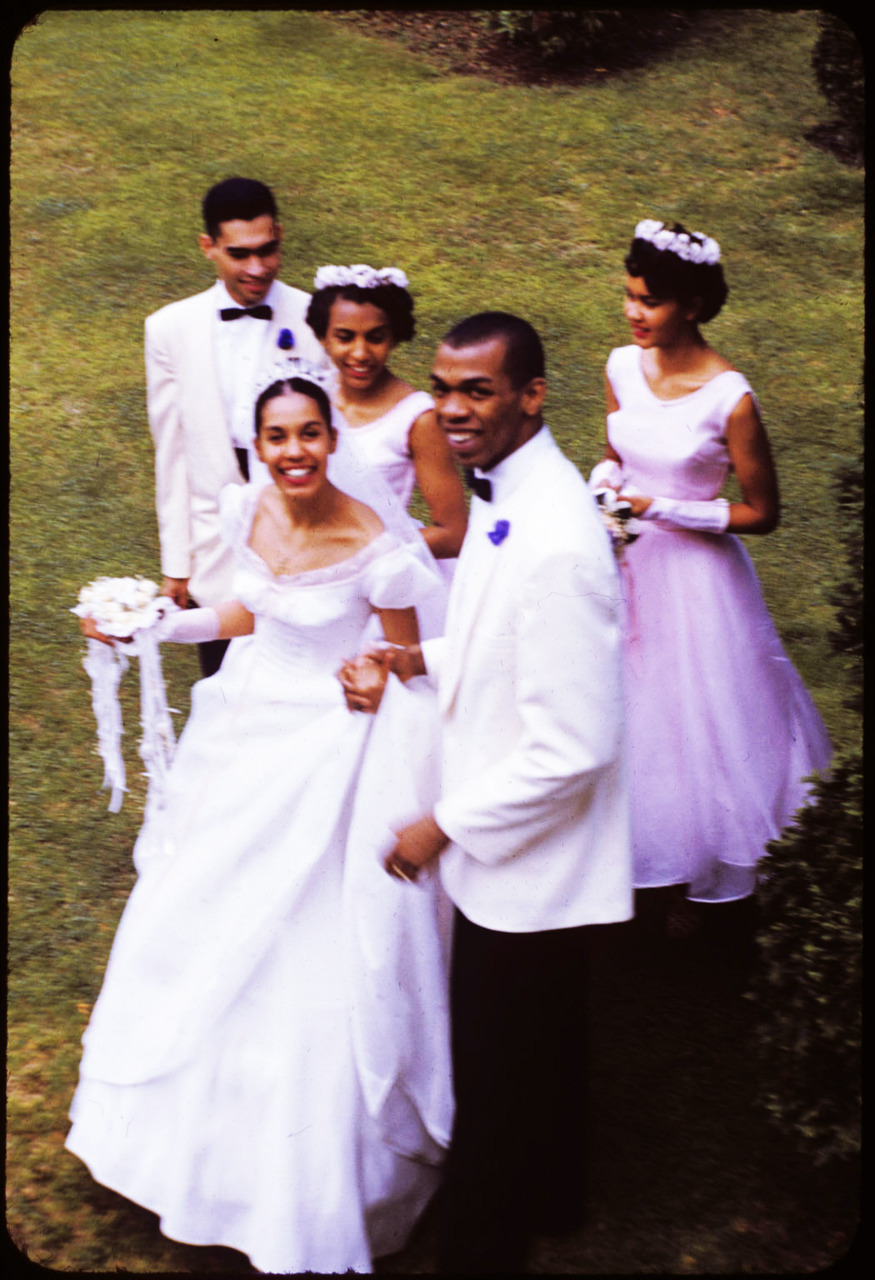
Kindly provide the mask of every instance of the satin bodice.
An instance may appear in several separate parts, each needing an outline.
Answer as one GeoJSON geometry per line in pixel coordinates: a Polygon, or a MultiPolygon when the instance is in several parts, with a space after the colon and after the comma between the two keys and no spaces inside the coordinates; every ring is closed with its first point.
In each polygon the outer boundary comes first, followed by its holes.
{"type": "Polygon", "coordinates": [[[222,496],[223,533],[238,555],[233,595],[255,615],[255,645],[259,657],[282,671],[285,680],[301,692],[303,680],[330,680],[336,686],[335,674],[341,663],[359,652],[365,631],[375,610],[413,607],[434,588],[434,576],[413,549],[385,530],[353,556],[330,566],[288,575],[275,575],[248,543],[259,494],[250,487],[231,486],[222,496]]]}
{"type": "Polygon", "coordinates": [[[611,352],[606,371],[620,408],[607,416],[608,441],[622,459],[624,481],[647,495],[678,499],[707,500],[717,497],[731,468],[726,432],[730,414],[745,394],[753,394],[747,380],[736,370],[726,370],[686,396],[662,401],[651,389],[641,369],[641,349],[631,345],[611,352]]]}

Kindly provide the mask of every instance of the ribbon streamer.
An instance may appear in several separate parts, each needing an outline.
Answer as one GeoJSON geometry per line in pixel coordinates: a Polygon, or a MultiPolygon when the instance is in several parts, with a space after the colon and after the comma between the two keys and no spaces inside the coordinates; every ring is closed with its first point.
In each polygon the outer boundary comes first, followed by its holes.
{"type": "Polygon", "coordinates": [[[83,664],[92,681],[92,704],[97,724],[98,749],[104,763],[104,776],[102,787],[111,789],[109,812],[116,813],[120,811],[126,786],[125,766],[121,751],[121,737],[124,732],[119,694],[121,679],[129,665],[126,653],[138,657],[140,664],[141,717],[142,735],[139,748],[149,782],[147,804],[162,807],[164,799],[167,777],[176,745],[166,697],[158,640],[153,627],[136,632],[130,642],[109,645],[89,638],[83,664]]]}
{"type": "Polygon", "coordinates": [[[129,664],[127,658],[114,647],[89,638],[83,664],[92,681],[92,706],[97,724],[98,750],[104,764],[104,775],[102,787],[111,789],[109,812],[120,812],[123,794],[126,790],[126,775],[120,744],[123,727],[118,692],[121,679],[129,664]]]}

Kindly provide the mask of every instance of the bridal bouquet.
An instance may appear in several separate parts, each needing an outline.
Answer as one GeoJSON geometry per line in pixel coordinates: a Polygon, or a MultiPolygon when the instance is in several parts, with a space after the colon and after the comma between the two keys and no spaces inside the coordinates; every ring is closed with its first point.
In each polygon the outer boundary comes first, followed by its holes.
{"type": "Polygon", "coordinates": [[[101,577],[83,587],[79,593],[77,606],[70,610],[79,616],[92,618],[102,633],[120,639],[130,638],[137,631],[154,625],[161,617],[169,601],[159,596],[159,586],[153,581],[138,577],[101,577]]]}
{"type": "Polygon", "coordinates": [[[642,523],[633,516],[630,502],[616,492],[613,488],[606,487],[595,491],[594,496],[599,508],[600,515],[609,535],[614,552],[619,555],[625,547],[639,536],[642,523]]]}
{"type": "Polygon", "coordinates": [[[77,605],[70,611],[82,618],[91,618],[99,631],[115,640],[111,646],[89,637],[83,665],[92,682],[92,703],[97,723],[98,749],[104,763],[103,787],[111,789],[109,812],[119,812],[126,787],[125,769],[120,747],[123,724],[117,689],[129,664],[127,654],[140,658],[142,736],[139,749],[149,780],[149,798],[160,804],[175,745],[175,741],[166,700],[156,625],[168,610],[176,610],[174,602],[160,595],[157,583],[138,577],[100,577],[80,589],[77,605]]]}

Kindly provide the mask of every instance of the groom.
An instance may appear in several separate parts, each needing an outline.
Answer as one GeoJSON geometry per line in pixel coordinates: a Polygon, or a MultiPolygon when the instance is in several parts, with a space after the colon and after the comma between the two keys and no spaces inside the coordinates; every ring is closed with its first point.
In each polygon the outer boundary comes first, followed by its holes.
{"type": "Polygon", "coordinates": [[[527,321],[494,311],[463,320],[442,341],[433,364],[432,388],[440,424],[475,488],[468,529],[453,582],[444,637],[384,658],[402,679],[427,673],[437,679],[442,728],[442,796],[433,811],[399,832],[385,869],[406,881],[438,859],[442,883],[456,907],[451,982],[453,1065],[457,1110],[442,1199],[438,1270],[457,1274],[524,1271],[530,1236],[540,1231],[564,1231],[579,1222],[582,1196],[586,926],[628,919],[632,914],[629,826],[623,761],[618,578],[611,549],[585,482],[557,446],[541,417],[546,389],[541,341],[527,321]]]}
{"type": "MultiPolygon", "coordinates": [[[[213,607],[230,596],[234,557],[221,538],[218,498],[223,486],[248,480],[249,451],[254,433],[251,381],[259,366],[287,350],[319,364],[325,361],[323,349],[305,321],[310,295],[279,282],[282,233],[273,192],[260,181],[234,176],[211,187],[202,203],[204,230],[199,239],[200,249],[216,271],[216,282],[208,290],[168,305],[146,318],[145,351],[149,424],[155,445],[156,497],[163,577],[162,592],[183,607],[190,601],[213,607]]],[[[199,645],[202,673],[207,676],[218,668],[228,641],[209,641],[199,645]]]]}

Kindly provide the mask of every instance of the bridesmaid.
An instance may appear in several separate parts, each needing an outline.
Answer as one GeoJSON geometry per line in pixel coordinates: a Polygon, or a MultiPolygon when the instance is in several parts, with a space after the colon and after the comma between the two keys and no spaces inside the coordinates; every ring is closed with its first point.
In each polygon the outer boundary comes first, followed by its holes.
{"type": "Polygon", "coordinates": [[[779,522],[777,478],[758,404],[747,380],[704,338],[700,327],[718,314],[728,294],[718,244],[709,237],[649,219],[638,223],[625,264],[625,312],[633,342],[612,352],[606,369],[607,447],[590,478],[591,489],[609,487],[627,496],[644,532],[622,552],[627,591],[626,708],[631,778],[636,889],[670,887],[667,933],[681,936],[702,922],[702,904],[737,902],[752,895],[766,842],[776,837],[807,798],[806,776],[827,767],[832,752],[822,721],[781,645],[748,554],[736,534],[767,535],[779,522]],[[742,497],[731,503],[719,494],[730,471],[735,472],[742,497]]]}
{"type": "Polygon", "coordinates": [[[323,266],[317,272],[307,320],[338,371],[339,387],[333,402],[354,435],[357,449],[384,478],[406,510],[416,485],[429,509],[432,521],[421,533],[433,556],[439,560],[457,557],[465,534],[467,517],[463,488],[452,455],[437,422],[431,397],[407,384],[390,370],[387,363],[396,345],[413,337],[416,328],[406,274],[395,268],[376,270],[364,264],[351,266],[323,266]]]}

